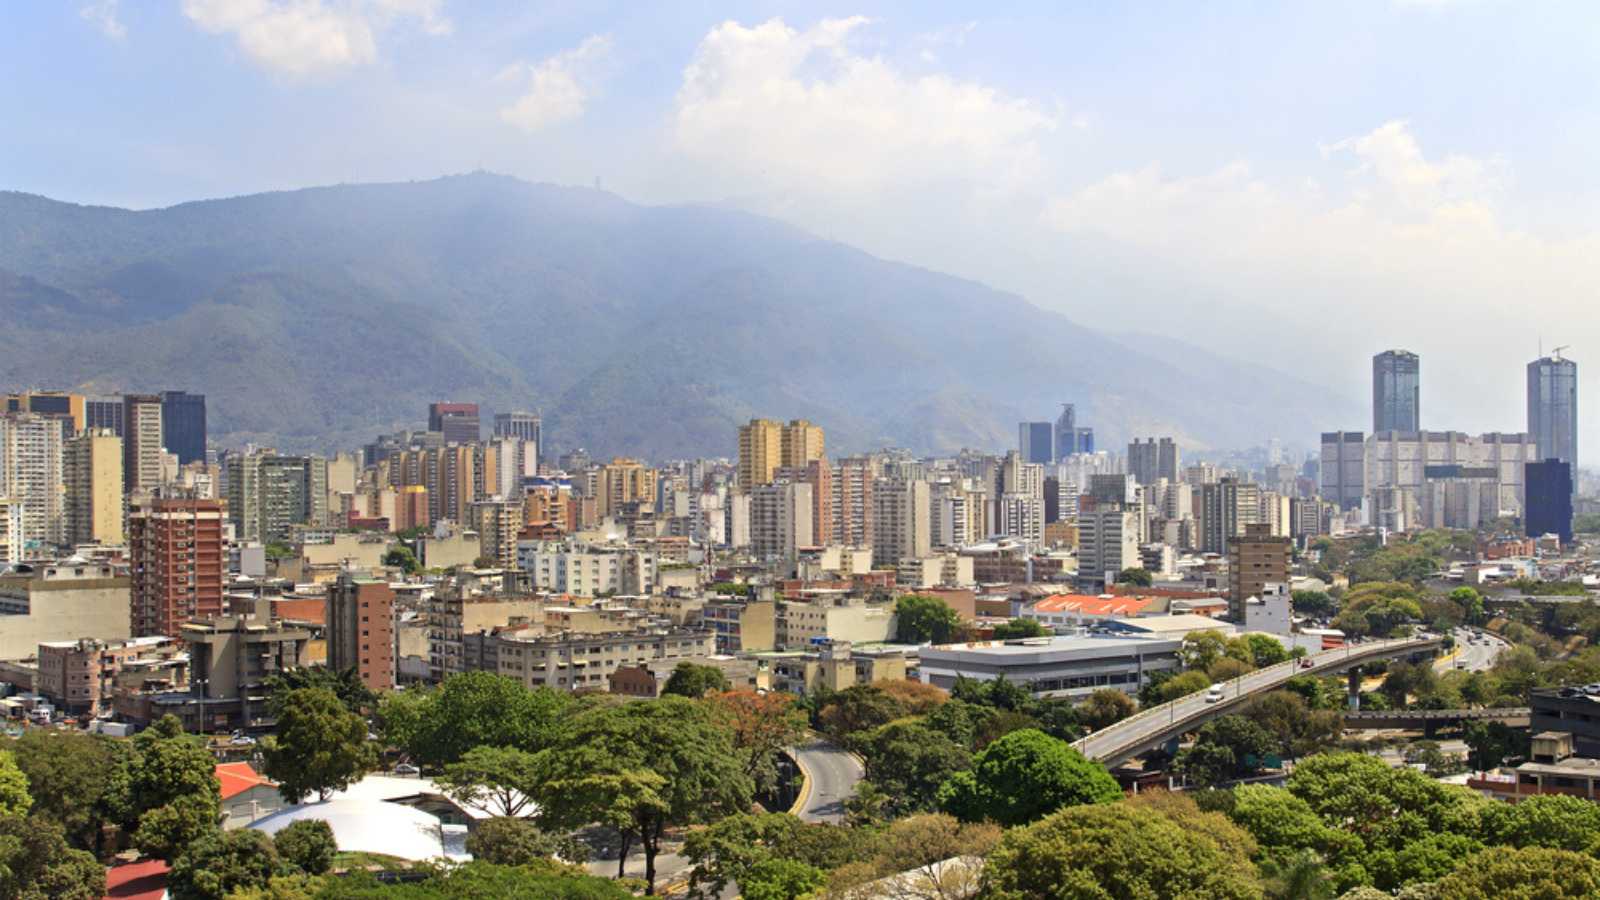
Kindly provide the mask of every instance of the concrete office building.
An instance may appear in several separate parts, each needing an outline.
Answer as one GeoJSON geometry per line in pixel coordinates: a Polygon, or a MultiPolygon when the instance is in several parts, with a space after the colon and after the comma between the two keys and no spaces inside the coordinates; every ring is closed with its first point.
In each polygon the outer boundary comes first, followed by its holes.
{"type": "Polygon", "coordinates": [[[176,638],[158,636],[109,641],[87,638],[64,641],[41,642],[37,648],[38,673],[35,690],[67,712],[92,716],[111,710],[119,687],[137,691],[179,689],[187,686],[189,661],[186,647],[176,638]]]}
{"type": "Polygon", "coordinates": [[[539,456],[543,449],[542,436],[542,420],[540,414],[533,412],[496,413],[494,418],[493,431],[494,436],[515,438],[523,443],[525,458],[519,461],[519,465],[530,475],[537,475],[539,456]]]}
{"type": "Polygon", "coordinates": [[[1121,571],[1141,565],[1142,560],[1139,550],[1139,538],[1140,526],[1137,514],[1113,505],[1080,513],[1078,520],[1079,557],[1078,581],[1087,587],[1104,589],[1107,585],[1114,584],[1121,571]]]}
{"type": "Polygon", "coordinates": [[[161,485],[163,441],[162,399],[159,395],[129,394],[123,396],[123,413],[124,485],[128,492],[151,491],[161,485]]]}
{"type": "Polygon", "coordinates": [[[920,681],[949,690],[959,678],[989,681],[1002,676],[1011,683],[1025,685],[1033,696],[1083,698],[1099,689],[1112,688],[1135,696],[1156,672],[1179,672],[1182,638],[1113,637],[1097,636],[1086,637],[1064,636],[1000,642],[996,641],[926,647],[919,651],[920,681]]]}
{"type": "Polygon", "coordinates": [[[524,524],[524,504],[516,501],[495,499],[482,501],[472,504],[471,524],[479,532],[481,555],[493,559],[495,567],[503,569],[515,569],[518,563],[517,554],[518,536],[524,524]]]}
{"type": "Polygon", "coordinates": [[[1200,548],[1203,552],[1223,554],[1228,552],[1230,539],[1245,534],[1246,526],[1257,523],[1260,515],[1260,490],[1257,485],[1240,481],[1235,478],[1224,478],[1217,482],[1202,485],[1200,489],[1200,507],[1198,515],[1201,538],[1200,548]]]}
{"type": "Polygon", "coordinates": [[[871,542],[874,566],[896,566],[901,558],[918,558],[928,556],[932,548],[932,516],[930,487],[927,481],[884,478],[875,482],[873,488],[873,535],[871,542]]]}
{"type": "Polygon", "coordinates": [[[84,396],[60,391],[29,391],[6,395],[4,412],[15,413],[31,413],[55,419],[63,423],[65,437],[85,430],[87,420],[84,396]]]}
{"type": "Polygon", "coordinates": [[[33,655],[41,643],[85,638],[110,641],[130,638],[129,578],[117,576],[112,565],[74,558],[39,564],[15,574],[0,576],[0,659],[20,659],[33,655]]]}
{"type": "Polygon", "coordinates": [[[638,460],[618,457],[600,468],[597,488],[598,514],[603,517],[618,515],[631,505],[653,510],[657,492],[657,471],[648,467],[638,460]]]}
{"type": "Polygon", "coordinates": [[[1237,622],[1245,622],[1245,601],[1249,598],[1262,596],[1268,585],[1285,585],[1289,583],[1289,566],[1293,542],[1289,538],[1274,535],[1268,525],[1257,523],[1246,524],[1243,534],[1230,537],[1228,543],[1230,616],[1237,622]]]}
{"type": "Polygon", "coordinates": [[[715,653],[715,638],[710,630],[685,628],[650,628],[644,630],[601,633],[566,632],[524,635],[514,632],[501,634],[496,641],[496,669],[499,674],[516,679],[530,688],[546,687],[566,691],[608,689],[612,675],[619,667],[649,665],[663,660],[704,658],[715,653]]]}
{"type": "Polygon", "coordinates": [[[39,558],[65,542],[66,526],[63,420],[30,413],[7,413],[0,416],[0,484],[12,507],[12,518],[21,528],[10,535],[14,558],[39,558]]]}
{"type": "Polygon", "coordinates": [[[478,442],[481,438],[481,430],[478,404],[461,402],[434,402],[428,406],[428,431],[441,433],[445,444],[469,444],[478,442]]]}
{"type": "Polygon", "coordinates": [[[757,559],[792,561],[796,559],[801,548],[816,546],[813,524],[813,486],[805,482],[780,481],[757,486],[750,490],[750,526],[751,552],[757,559]]]}
{"type": "Polygon", "coordinates": [[[1527,367],[1527,406],[1528,430],[1537,446],[1540,459],[1556,459],[1569,463],[1575,473],[1578,465],[1577,368],[1575,361],[1561,357],[1558,352],[1531,362],[1527,367]]]}
{"type": "Polygon", "coordinates": [[[386,581],[343,571],[328,588],[326,608],[326,634],[328,667],[337,672],[354,669],[363,684],[375,692],[391,691],[396,685],[396,623],[395,592],[386,581]]]}
{"type": "Polygon", "coordinates": [[[193,394],[183,391],[166,391],[161,394],[163,445],[168,452],[176,454],[181,465],[205,461],[207,434],[206,403],[204,394],[193,394]]]}
{"type": "Polygon", "coordinates": [[[1019,437],[1018,448],[1023,461],[1027,463],[1044,464],[1052,464],[1056,462],[1055,447],[1055,435],[1053,422],[1023,422],[1019,424],[1019,437]]]}
{"type": "Polygon", "coordinates": [[[1414,353],[1402,350],[1389,350],[1373,357],[1373,432],[1378,433],[1391,431],[1406,432],[1420,432],[1420,358],[1414,353]]]}
{"type": "Polygon", "coordinates": [[[191,659],[190,692],[183,698],[181,710],[174,710],[191,730],[225,731],[232,729],[261,730],[274,724],[269,714],[267,683],[273,676],[307,665],[306,651],[312,635],[309,631],[273,623],[263,609],[262,615],[217,617],[183,624],[179,635],[189,647],[191,659]]]}
{"type": "Polygon", "coordinates": [[[98,428],[81,432],[68,439],[65,450],[65,490],[66,539],[69,544],[121,544],[125,540],[124,517],[123,458],[121,440],[108,429],[98,428]]]}
{"type": "Polygon", "coordinates": [[[1540,537],[1546,534],[1557,534],[1564,545],[1571,542],[1573,533],[1573,508],[1572,467],[1570,463],[1557,459],[1548,459],[1541,462],[1526,464],[1526,476],[1525,533],[1530,537],[1540,537]]]}
{"type": "Polygon", "coordinates": [[[1054,450],[1058,461],[1079,453],[1094,453],[1093,428],[1082,427],[1077,424],[1076,412],[1074,404],[1064,402],[1062,412],[1055,423],[1054,450]]]}
{"type": "Polygon", "coordinates": [[[1158,479],[1165,479],[1169,482],[1175,483],[1181,480],[1181,463],[1179,449],[1171,437],[1156,438],[1152,437],[1143,441],[1136,439],[1128,445],[1128,471],[1140,485],[1154,485],[1158,479]]]}
{"type": "Polygon", "coordinates": [[[131,621],[133,636],[177,634],[184,622],[218,616],[223,612],[223,581],[226,557],[223,545],[224,504],[220,501],[167,497],[137,498],[130,503],[128,523],[131,621]]]}

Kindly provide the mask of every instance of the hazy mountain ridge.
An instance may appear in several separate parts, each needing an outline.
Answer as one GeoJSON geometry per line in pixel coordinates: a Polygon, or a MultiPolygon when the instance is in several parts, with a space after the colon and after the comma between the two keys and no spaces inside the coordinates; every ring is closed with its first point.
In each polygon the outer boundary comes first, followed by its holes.
{"type": "Polygon", "coordinates": [[[0,303],[13,327],[0,336],[0,381],[11,386],[197,390],[209,395],[213,436],[226,444],[249,439],[295,449],[351,446],[398,425],[419,426],[430,399],[479,400],[488,409],[542,407],[552,445],[655,457],[733,453],[733,425],[753,415],[810,418],[825,425],[834,452],[894,444],[927,451],[1011,446],[1018,418],[1052,418],[1061,401],[1074,401],[1106,445],[1134,433],[1176,433],[1192,445],[1239,446],[1316,431],[1319,409],[1344,406],[1325,389],[1203,354],[1105,337],[1018,298],[968,281],[882,260],[762,217],[706,207],[642,207],[605,193],[478,174],[415,183],[341,186],[205,201],[141,212],[66,204],[30,195],[0,192],[0,303]]]}

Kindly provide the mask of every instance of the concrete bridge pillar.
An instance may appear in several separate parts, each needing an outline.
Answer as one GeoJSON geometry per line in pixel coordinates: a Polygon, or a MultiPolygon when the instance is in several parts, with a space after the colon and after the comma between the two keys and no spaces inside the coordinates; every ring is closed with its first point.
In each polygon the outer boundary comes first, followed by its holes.
{"type": "Polygon", "coordinates": [[[1360,698],[1361,676],[1359,667],[1351,669],[1347,673],[1348,697],[1348,710],[1353,711],[1360,711],[1360,698]]]}

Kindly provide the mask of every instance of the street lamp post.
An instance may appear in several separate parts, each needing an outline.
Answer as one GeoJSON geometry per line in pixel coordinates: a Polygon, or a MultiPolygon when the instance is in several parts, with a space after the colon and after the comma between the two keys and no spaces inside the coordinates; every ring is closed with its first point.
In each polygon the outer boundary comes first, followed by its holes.
{"type": "Polygon", "coordinates": [[[206,735],[205,709],[205,705],[206,694],[209,683],[209,679],[205,678],[193,679],[193,683],[199,687],[199,706],[198,719],[199,733],[202,738],[206,735]]]}

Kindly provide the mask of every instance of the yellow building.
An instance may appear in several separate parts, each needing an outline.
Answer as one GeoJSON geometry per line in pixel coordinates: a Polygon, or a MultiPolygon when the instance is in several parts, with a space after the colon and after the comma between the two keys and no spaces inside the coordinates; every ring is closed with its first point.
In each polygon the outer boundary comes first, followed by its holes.
{"type": "Polygon", "coordinates": [[[72,419],[74,434],[85,430],[87,423],[85,400],[84,395],[54,391],[35,391],[5,395],[6,411],[13,412],[30,412],[38,414],[72,419]]]}
{"type": "Polygon", "coordinates": [[[105,544],[121,544],[124,540],[123,501],[123,441],[108,429],[98,428],[76,435],[65,443],[67,541],[72,544],[96,543],[105,544]]]}
{"type": "Polygon", "coordinates": [[[782,428],[780,442],[780,466],[787,468],[804,469],[811,462],[823,459],[825,452],[824,432],[822,428],[805,420],[795,419],[782,428]]]}
{"type": "Polygon", "coordinates": [[[628,503],[641,503],[653,508],[656,497],[657,471],[645,466],[638,460],[618,457],[601,467],[598,475],[597,496],[599,503],[598,514],[603,517],[619,513],[628,503]]]}
{"type": "Polygon", "coordinates": [[[804,469],[810,462],[823,459],[825,452],[824,432],[822,428],[805,420],[792,420],[786,425],[767,419],[754,419],[739,428],[739,454],[737,474],[738,486],[746,490],[759,485],[771,483],[777,468],[804,469]]]}

